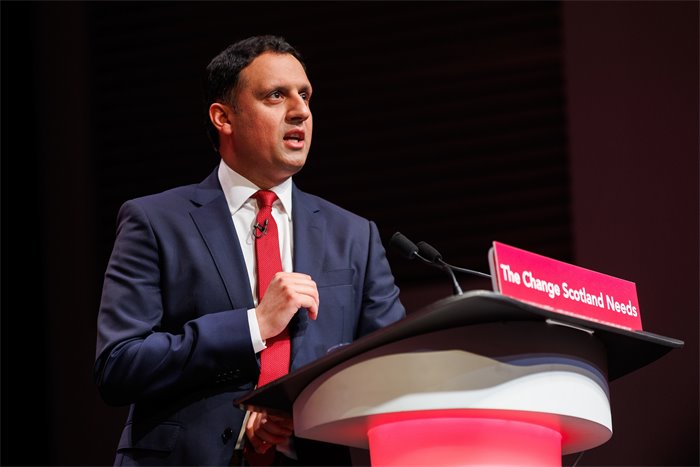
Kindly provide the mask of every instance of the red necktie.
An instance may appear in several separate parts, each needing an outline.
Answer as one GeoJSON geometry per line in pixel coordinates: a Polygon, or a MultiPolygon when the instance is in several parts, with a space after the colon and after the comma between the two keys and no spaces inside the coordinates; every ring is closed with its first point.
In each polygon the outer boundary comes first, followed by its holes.
{"type": "MultiPolygon", "coordinates": [[[[258,286],[258,304],[261,301],[270,282],[276,273],[282,271],[278,231],[276,223],[272,215],[272,204],[278,198],[274,192],[262,190],[252,196],[258,201],[259,210],[254,230],[258,286]]],[[[266,340],[266,347],[261,353],[261,370],[258,382],[258,387],[268,383],[288,373],[290,360],[290,342],[288,330],[286,327],[281,333],[266,340]]]]}
{"type": "MultiPolygon", "coordinates": [[[[272,204],[278,198],[273,191],[261,190],[252,195],[257,201],[259,209],[254,228],[257,277],[257,286],[258,304],[262,299],[270,282],[277,272],[282,271],[277,224],[272,216],[272,204]]],[[[281,333],[266,340],[266,348],[260,353],[261,367],[258,383],[259,387],[287,374],[289,370],[290,354],[290,342],[288,330],[286,327],[281,333]]],[[[246,443],[244,450],[244,457],[251,466],[271,466],[275,457],[275,446],[270,447],[266,453],[262,454],[255,452],[253,448],[246,443]]]]}

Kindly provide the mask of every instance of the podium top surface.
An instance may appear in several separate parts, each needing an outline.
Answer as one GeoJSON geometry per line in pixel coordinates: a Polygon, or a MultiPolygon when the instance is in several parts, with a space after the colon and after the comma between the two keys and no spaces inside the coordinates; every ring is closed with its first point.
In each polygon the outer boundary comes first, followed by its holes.
{"type": "Polygon", "coordinates": [[[528,304],[491,291],[477,290],[439,300],[421,310],[410,314],[404,319],[361,338],[269,384],[248,393],[235,402],[241,406],[262,408],[290,413],[294,402],[306,386],[319,376],[337,365],[372,349],[403,339],[446,329],[486,323],[512,321],[537,321],[544,322],[549,319],[589,330],[605,344],[608,356],[608,379],[611,381],[652,363],[673,349],[683,347],[683,341],[643,331],[633,331],[562,314],[528,304]]]}

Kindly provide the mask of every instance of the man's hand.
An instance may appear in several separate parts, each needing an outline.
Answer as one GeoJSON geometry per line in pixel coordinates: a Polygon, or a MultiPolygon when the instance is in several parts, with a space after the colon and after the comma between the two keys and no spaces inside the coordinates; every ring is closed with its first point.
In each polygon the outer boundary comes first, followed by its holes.
{"type": "Polygon", "coordinates": [[[316,283],[306,274],[290,272],[278,272],[271,281],[261,301],[255,311],[262,339],[264,340],[277,335],[284,330],[299,308],[307,308],[310,319],[314,320],[318,317],[319,297],[316,283]]]}
{"type": "Polygon", "coordinates": [[[293,435],[293,422],[291,418],[274,415],[270,415],[265,412],[250,412],[246,427],[246,435],[250,443],[256,452],[263,454],[274,445],[285,443],[293,435]]]}

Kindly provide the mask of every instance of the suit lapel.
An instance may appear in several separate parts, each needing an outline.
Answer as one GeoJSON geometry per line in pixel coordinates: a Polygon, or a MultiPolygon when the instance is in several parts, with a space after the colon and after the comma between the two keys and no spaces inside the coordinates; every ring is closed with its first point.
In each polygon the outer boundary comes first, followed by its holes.
{"type": "Polygon", "coordinates": [[[252,308],[254,304],[244,259],[226,200],[218,180],[216,169],[210,176],[195,189],[192,201],[200,207],[190,212],[192,218],[204,240],[215,263],[225,287],[233,309],[246,308],[252,308]]]}
{"type": "MultiPolygon", "coordinates": [[[[195,189],[192,200],[199,207],[190,212],[192,218],[204,240],[215,263],[225,287],[233,309],[244,308],[252,308],[254,304],[244,259],[226,200],[219,183],[216,170],[195,189]]],[[[293,263],[294,271],[307,274],[314,278],[319,277],[322,269],[324,251],[321,247],[324,243],[326,225],[320,210],[314,199],[293,185],[292,201],[293,205],[293,219],[294,253],[293,263]]],[[[309,318],[305,311],[296,314],[290,323],[292,368],[294,368],[294,360],[302,344],[309,318]]]]}
{"type": "MultiPolygon", "coordinates": [[[[303,192],[293,185],[292,197],[293,211],[294,257],[293,259],[294,271],[307,274],[314,278],[318,278],[322,270],[325,232],[325,223],[318,205],[313,198],[303,192]]],[[[294,368],[294,360],[302,344],[308,322],[308,316],[305,311],[297,313],[290,323],[290,330],[292,338],[291,346],[292,350],[291,358],[292,362],[292,368],[294,368]]]]}

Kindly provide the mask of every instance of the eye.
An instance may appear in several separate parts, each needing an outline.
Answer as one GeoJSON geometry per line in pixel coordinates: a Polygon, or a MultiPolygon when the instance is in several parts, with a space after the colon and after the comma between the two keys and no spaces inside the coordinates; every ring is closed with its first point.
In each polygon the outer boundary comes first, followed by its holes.
{"type": "Polygon", "coordinates": [[[283,93],[279,90],[275,90],[268,95],[268,99],[269,98],[273,100],[279,100],[283,98],[283,93]]]}

